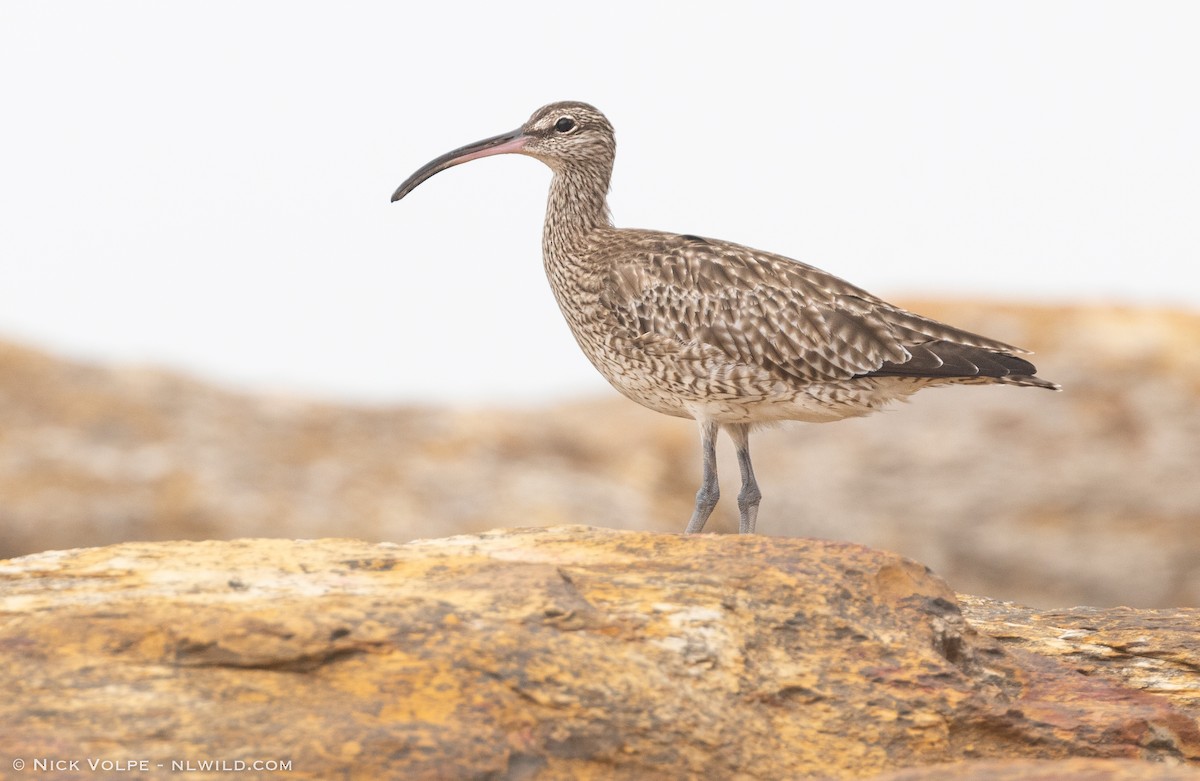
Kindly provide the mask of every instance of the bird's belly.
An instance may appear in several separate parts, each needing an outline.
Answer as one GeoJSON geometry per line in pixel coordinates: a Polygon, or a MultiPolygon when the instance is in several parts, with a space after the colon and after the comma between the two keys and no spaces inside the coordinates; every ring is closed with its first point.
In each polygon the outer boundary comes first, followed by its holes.
{"type": "Polygon", "coordinates": [[[841,381],[808,383],[781,380],[760,367],[700,360],[680,360],[679,356],[663,355],[626,345],[604,349],[591,349],[581,341],[586,356],[613,387],[628,398],[662,414],[725,423],[768,423],[782,421],[826,422],[869,414],[909,395],[930,383],[919,379],[888,377],[857,378],[841,381]]]}
{"type": "Polygon", "coordinates": [[[828,422],[867,415],[884,408],[894,401],[902,400],[928,384],[919,380],[904,378],[862,378],[844,381],[815,383],[769,390],[761,393],[746,393],[733,398],[709,397],[695,399],[684,404],[689,417],[725,423],[769,424],[786,421],[815,422],[828,422]]]}

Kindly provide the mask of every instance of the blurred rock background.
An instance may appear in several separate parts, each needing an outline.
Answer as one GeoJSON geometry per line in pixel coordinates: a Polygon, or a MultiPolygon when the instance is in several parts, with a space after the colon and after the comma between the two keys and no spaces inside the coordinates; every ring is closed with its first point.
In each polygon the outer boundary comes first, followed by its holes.
{"type": "MultiPolygon", "coordinates": [[[[0,342],[0,559],[41,550],[136,540],[256,537],[344,537],[399,541],[500,527],[569,523],[678,532],[689,515],[699,476],[699,448],[693,422],[659,416],[615,395],[539,408],[361,407],[228,392],[197,380],[154,370],[84,365],[0,342]]],[[[914,310],[1033,349],[1040,375],[1064,384],[1063,394],[997,386],[929,390],[881,415],[829,425],[791,424],[756,434],[753,453],[764,497],[758,526],[763,533],[843,539],[900,552],[935,568],[956,590],[1046,607],[1076,605],[1195,606],[1200,598],[1200,315],[1174,311],[1078,306],[1009,306],[994,303],[907,301],[914,310]]],[[[727,439],[719,447],[724,498],[709,524],[712,531],[736,530],[737,468],[727,439]]]]}

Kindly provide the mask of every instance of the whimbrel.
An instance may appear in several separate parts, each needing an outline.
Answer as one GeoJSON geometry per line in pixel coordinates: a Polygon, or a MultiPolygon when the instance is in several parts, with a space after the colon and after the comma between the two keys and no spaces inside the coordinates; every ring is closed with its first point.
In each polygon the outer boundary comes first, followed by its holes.
{"type": "Polygon", "coordinates": [[[740,533],[753,533],[761,497],[750,459],[749,434],[756,425],[788,420],[823,422],[864,415],[926,387],[947,384],[994,383],[1057,389],[1058,385],[1036,377],[1033,364],[1013,354],[1027,351],[910,313],[819,269],[779,255],[701,236],[613,227],[606,201],[615,155],[615,131],[604,115],[586,102],[557,102],[539,109],[518,129],[458,148],[422,166],[394,192],[392,202],[400,200],[436,172],[492,154],[518,153],[539,159],[553,171],[543,235],[544,266],[555,298],[578,344],[596,369],[623,395],[655,411],[698,421],[702,447],[702,481],[686,531],[700,533],[719,499],[715,451],[719,430],[725,427],[735,446],[743,483],[738,498],[740,533]]]}

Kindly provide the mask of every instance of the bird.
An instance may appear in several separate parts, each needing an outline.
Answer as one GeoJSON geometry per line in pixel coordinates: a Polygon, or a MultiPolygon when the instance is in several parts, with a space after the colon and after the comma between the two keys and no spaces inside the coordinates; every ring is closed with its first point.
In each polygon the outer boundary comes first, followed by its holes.
{"type": "Polygon", "coordinates": [[[538,108],[519,128],[454,149],[419,168],[393,192],[391,202],[399,201],[432,176],[453,166],[492,155],[519,154],[538,159],[552,170],[542,241],[544,268],[557,304],[582,352],[617,392],[654,411],[697,421],[703,457],[701,483],[685,533],[701,533],[719,499],[715,445],[723,428],[734,444],[740,472],[739,533],[755,533],[761,497],[750,456],[749,437],[753,428],[785,421],[826,422],[865,415],[932,385],[1002,384],[1059,390],[1061,386],[1036,376],[1036,366],[1018,355],[1029,351],[911,313],[825,271],[781,255],[698,235],[615,227],[607,203],[616,149],[614,128],[605,115],[588,103],[564,100],[538,108]]]}

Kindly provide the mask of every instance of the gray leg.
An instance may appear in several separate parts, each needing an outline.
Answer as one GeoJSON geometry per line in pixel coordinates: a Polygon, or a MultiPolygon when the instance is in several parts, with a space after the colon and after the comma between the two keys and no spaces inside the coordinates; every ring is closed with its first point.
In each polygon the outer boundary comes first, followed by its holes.
{"type": "Polygon", "coordinates": [[[685,533],[700,533],[720,498],[717,476],[715,446],[720,424],[714,422],[700,422],[703,460],[703,474],[701,487],[697,493],[694,512],[688,524],[685,533]]]}
{"type": "Polygon", "coordinates": [[[739,533],[746,534],[754,533],[761,494],[753,472],[749,450],[749,424],[736,424],[729,426],[730,435],[734,442],[742,478],[742,487],[738,496],[739,518],[739,533]]]}

